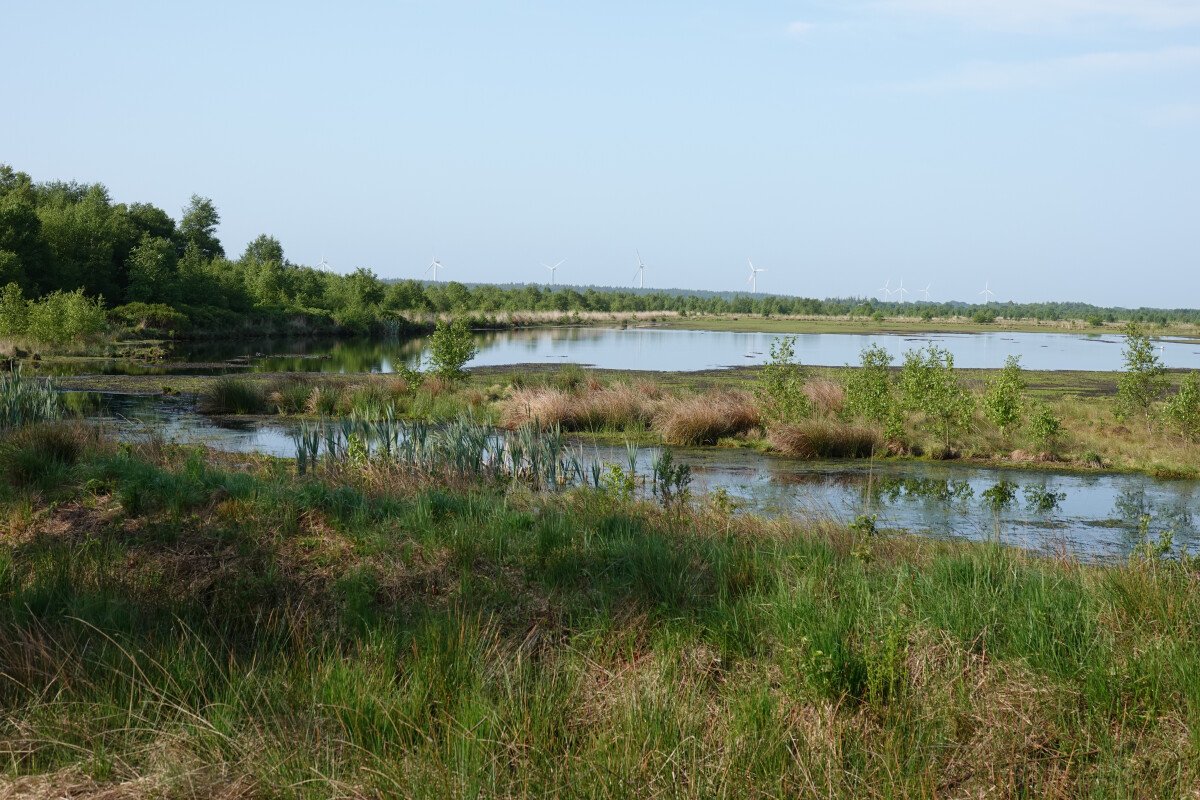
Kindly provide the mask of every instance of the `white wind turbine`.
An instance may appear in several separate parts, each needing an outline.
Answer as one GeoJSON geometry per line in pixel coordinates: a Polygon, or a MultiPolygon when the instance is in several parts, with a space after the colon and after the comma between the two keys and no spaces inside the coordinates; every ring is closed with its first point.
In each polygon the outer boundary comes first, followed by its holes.
{"type": "Polygon", "coordinates": [[[900,295],[900,302],[904,304],[906,295],[910,292],[903,286],[903,280],[901,280],[899,287],[894,291],[900,295]]]}
{"type": "Polygon", "coordinates": [[[544,263],[545,262],[540,262],[543,266],[549,270],[551,274],[550,285],[553,286],[555,282],[555,275],[556,271],[565,261],[565,259],[558,262],[552,266],[544,263]]]}
{"type": "Polygon", "coordinates": [[[755,268],[751,261],[748,257],[747,261],[749,266],[750,272],[748,280],[752,288],[752,294],[756,292],[756,277],[758,273],[766,271],[768,270],[765,268],[755,268]]]}
{"type": "Polygon", "coordinates": [[[328,271],[329,265],[322,252],[321,258],[316,268],[323,271],[328,271]]]}
{"type": "Polygon", "coordinates": [[[927,284],[927,285],[924,289],[918,290],[923,296],[923,300],[929,303],[930,297],[929,289],[930,291],[931,284],[927,284]]]}
{"type": "Polygon", "coordinates": [[[644,288],[644,273],[646,266],[643,261],[639,250],[635,250],[638,260],[638,269],[634,276],[638,278],[638,288],[644,288]]]}
{"type": "Polygon", "coordinates": [[[890,299],[890,298],[894,290],[890,286],[890,279],[888,279],[883,287],[880,287],[879,291],[884,294],[884,300],[890,299]]]}
{"type": "Polygon", "coordinates": [[[979,294],[985,296],[985,305],[991,302],[991,298],[996,294],[990,289],[990,281],[985,281],[985,286],[983,290],[979,294]]]}
{"type": "Polygon", "coordinates": [[[424,274],[433,273],[433,278],[434,282],[438,282],[439,278],[439,271],[445,267],[435,255],[424,274]]]}

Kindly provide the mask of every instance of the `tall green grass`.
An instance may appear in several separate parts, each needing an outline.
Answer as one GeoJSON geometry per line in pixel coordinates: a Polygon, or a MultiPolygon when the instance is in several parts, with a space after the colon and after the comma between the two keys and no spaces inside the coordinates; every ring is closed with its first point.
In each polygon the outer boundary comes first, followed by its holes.
{"type": "Polygon", "coordinates": [[[23,377],[20,366],[7,375],[0,374],[0,430],[20,427],[26,425],[58,419],[63,415],[63,404],[61,396],[50,381],[40,380],[33,380],[23,377]]]}
{"type": "Polygon", "coordinates": [[[535,797],[1188,797],[1200,786],[1200,578],[1192,562],[1144,559],[1101,566],[1035,558],[1003,547],[872,536],[809,521],[771,522],[702,510],[669,514],[592,490],[535,495],[487,484],[451,491],[434,478],[388,489],[352,470],[297,479],[272,464],[235,470],[182,450],[118,452],[85,447],[52,503],[34,492],[0,498],[0,652],[0,790],[14,796],[535,797]]]}
{"type": "Polygon", "coordinates": [[[389,407],[378,417],[326,420],[302,425],[293,433],[298,471],[302,474],[321,465],[333,467],[374,465],[412,470],[428,475],[450,475],[482,481],[520,481],[536,489],[585,484],[593,471],[588,469],[578,448],[569,447],[561,431],[555,428],[545,430],[529,427],[506,431],[464,416],[446,424],[432,425],[424,422],[398,419],[389,407]]]}

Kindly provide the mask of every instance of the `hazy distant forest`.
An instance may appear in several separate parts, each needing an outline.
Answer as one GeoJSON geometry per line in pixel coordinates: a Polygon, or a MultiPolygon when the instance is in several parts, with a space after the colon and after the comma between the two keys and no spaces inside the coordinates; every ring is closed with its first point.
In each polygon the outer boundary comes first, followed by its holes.
{"type": "Polygon", "coordinates": [[[343,275],[291,262],[277,238],[262,233],[238,255],[228,254],[215,234],[221,217],[213,200],[194,195],[178,219],[150,203],[115,203],[104,185],[37,181],[5,164],[0,167],[0,335],[48,339],[85,336],[113,324],[155,328],[181,335],[227,332],[264,323],[303,320],[296,330],[366,335],[430,312],[473,312],[480,314],[529,311],[588,312],[670,311],[692,314],[732,313],[773,315],[946,317],[966,314],[985,322],[993,316],[1046,320],[1078,319],[1097,324],[1126,320],[1161,324],[1200,321],[1200,311],[1186,310],[1102,308],[1075,302],[993,303],[987,309],[962,303],[886,302],[860,297],[829,299],[671,290],[468,285],[455,282],[385,281],[365,266],[343,275]]]}

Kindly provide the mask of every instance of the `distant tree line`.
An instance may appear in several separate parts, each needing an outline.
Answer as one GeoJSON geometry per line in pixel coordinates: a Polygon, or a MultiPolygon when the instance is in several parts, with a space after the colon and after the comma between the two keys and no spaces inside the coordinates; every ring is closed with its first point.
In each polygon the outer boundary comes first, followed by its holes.
{"type": "Polygon", "coordinates": [[[626,289],[479,285],[382,280],[367,267],[342,275],[290,262],[277,238],[263,234],[249,244],[241,255],[231,259],[216,235],[220,214],[211,199],[194,195],[178,219],[150,203],[115,203],[104,185],[57,181],[36,183],[28,175],[0,163],[0,283],[7,309],[2,333],[19,333],[19,324],[46,323],[47,313],[38,306],[47,298],[83,309],[83,299],[108,309],[114,322],[176,330],[225,329],[231,321],[285,315],[306,315],[345,331],[364,333],[399,317],[424,312],[613,312],[666,311],[691,314],[720,313],[775,315],[940,317],[971,314],[984,321],[995,316],[1044,320],[1084,319],[1098,325],[1119,320],[1149,323],[1200,322],[1200,311],[1187,310],[1101,308],[1081,303],[992,304],[986,307],[957,303],[896,303],[864,298],[811,299],[799,297],[626,289]]]}

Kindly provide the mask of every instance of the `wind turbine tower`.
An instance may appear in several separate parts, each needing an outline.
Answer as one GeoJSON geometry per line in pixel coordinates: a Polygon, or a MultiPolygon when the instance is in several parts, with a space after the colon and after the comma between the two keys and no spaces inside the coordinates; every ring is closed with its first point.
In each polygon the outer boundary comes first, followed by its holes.
{"type": "Polygon", "coordinates": [[[543,266],[549,270],[551,274],[550,281],[550,286],[555,286],[555,275],[556,271],[565,261],[565,259],[558,262],[552,266],[541,262],[543,266]]]}
{"type": "Polygon", "coordinates": [[[890,279],[888,279],[883,287],[880,287],[879,291],[883,293],[885,302],[892,296],[893,290],[890,286],[890,279]]]}
{"type": "Polygon", "coordinates": [[[750,272],[748,280],[752,288],[752,294],[756,293],[756,277],[758,273],[766,271],[766,268],[756,268],[748,257],[747,261],[749,266],[750,272]]]}
{"type": "Polygon", "coordinates": [[[930,291],[931,284],[927,284],[927,286],[923,289],[918,291],[923,295],[924,302],[929,302],[930,298],[930,291]]]}
{"type": "Polygon", "coordinates": [[[900,296],[900,302],[904,304],[906,295],[910,292],[903,286],[903,280],[901,280],[899,287],[895,290],[900,296]]]}
{"type": "Polygon", "coordinates": [[[638,268],[635,275],[638,279],[638,289],[644,288],[644,274],[646,267],[643,261],[639,250],[635,250],[638,260],[638,268]]]}
{"type": "Polygon", "coordinates": [[[425,274],[433,273],[433,278],[434,282],[439,282],[439,271],[444,268],[444,266],[437,257],[434,257],[424,273],[425,274]]]}
{"type": "Polygon", "coordinates": [[[985,305],[991,302],[991,298],[996,294],[990,289],[990,281],[985,281],[985,287],[979,294],[985,296],[985,305]]]}

